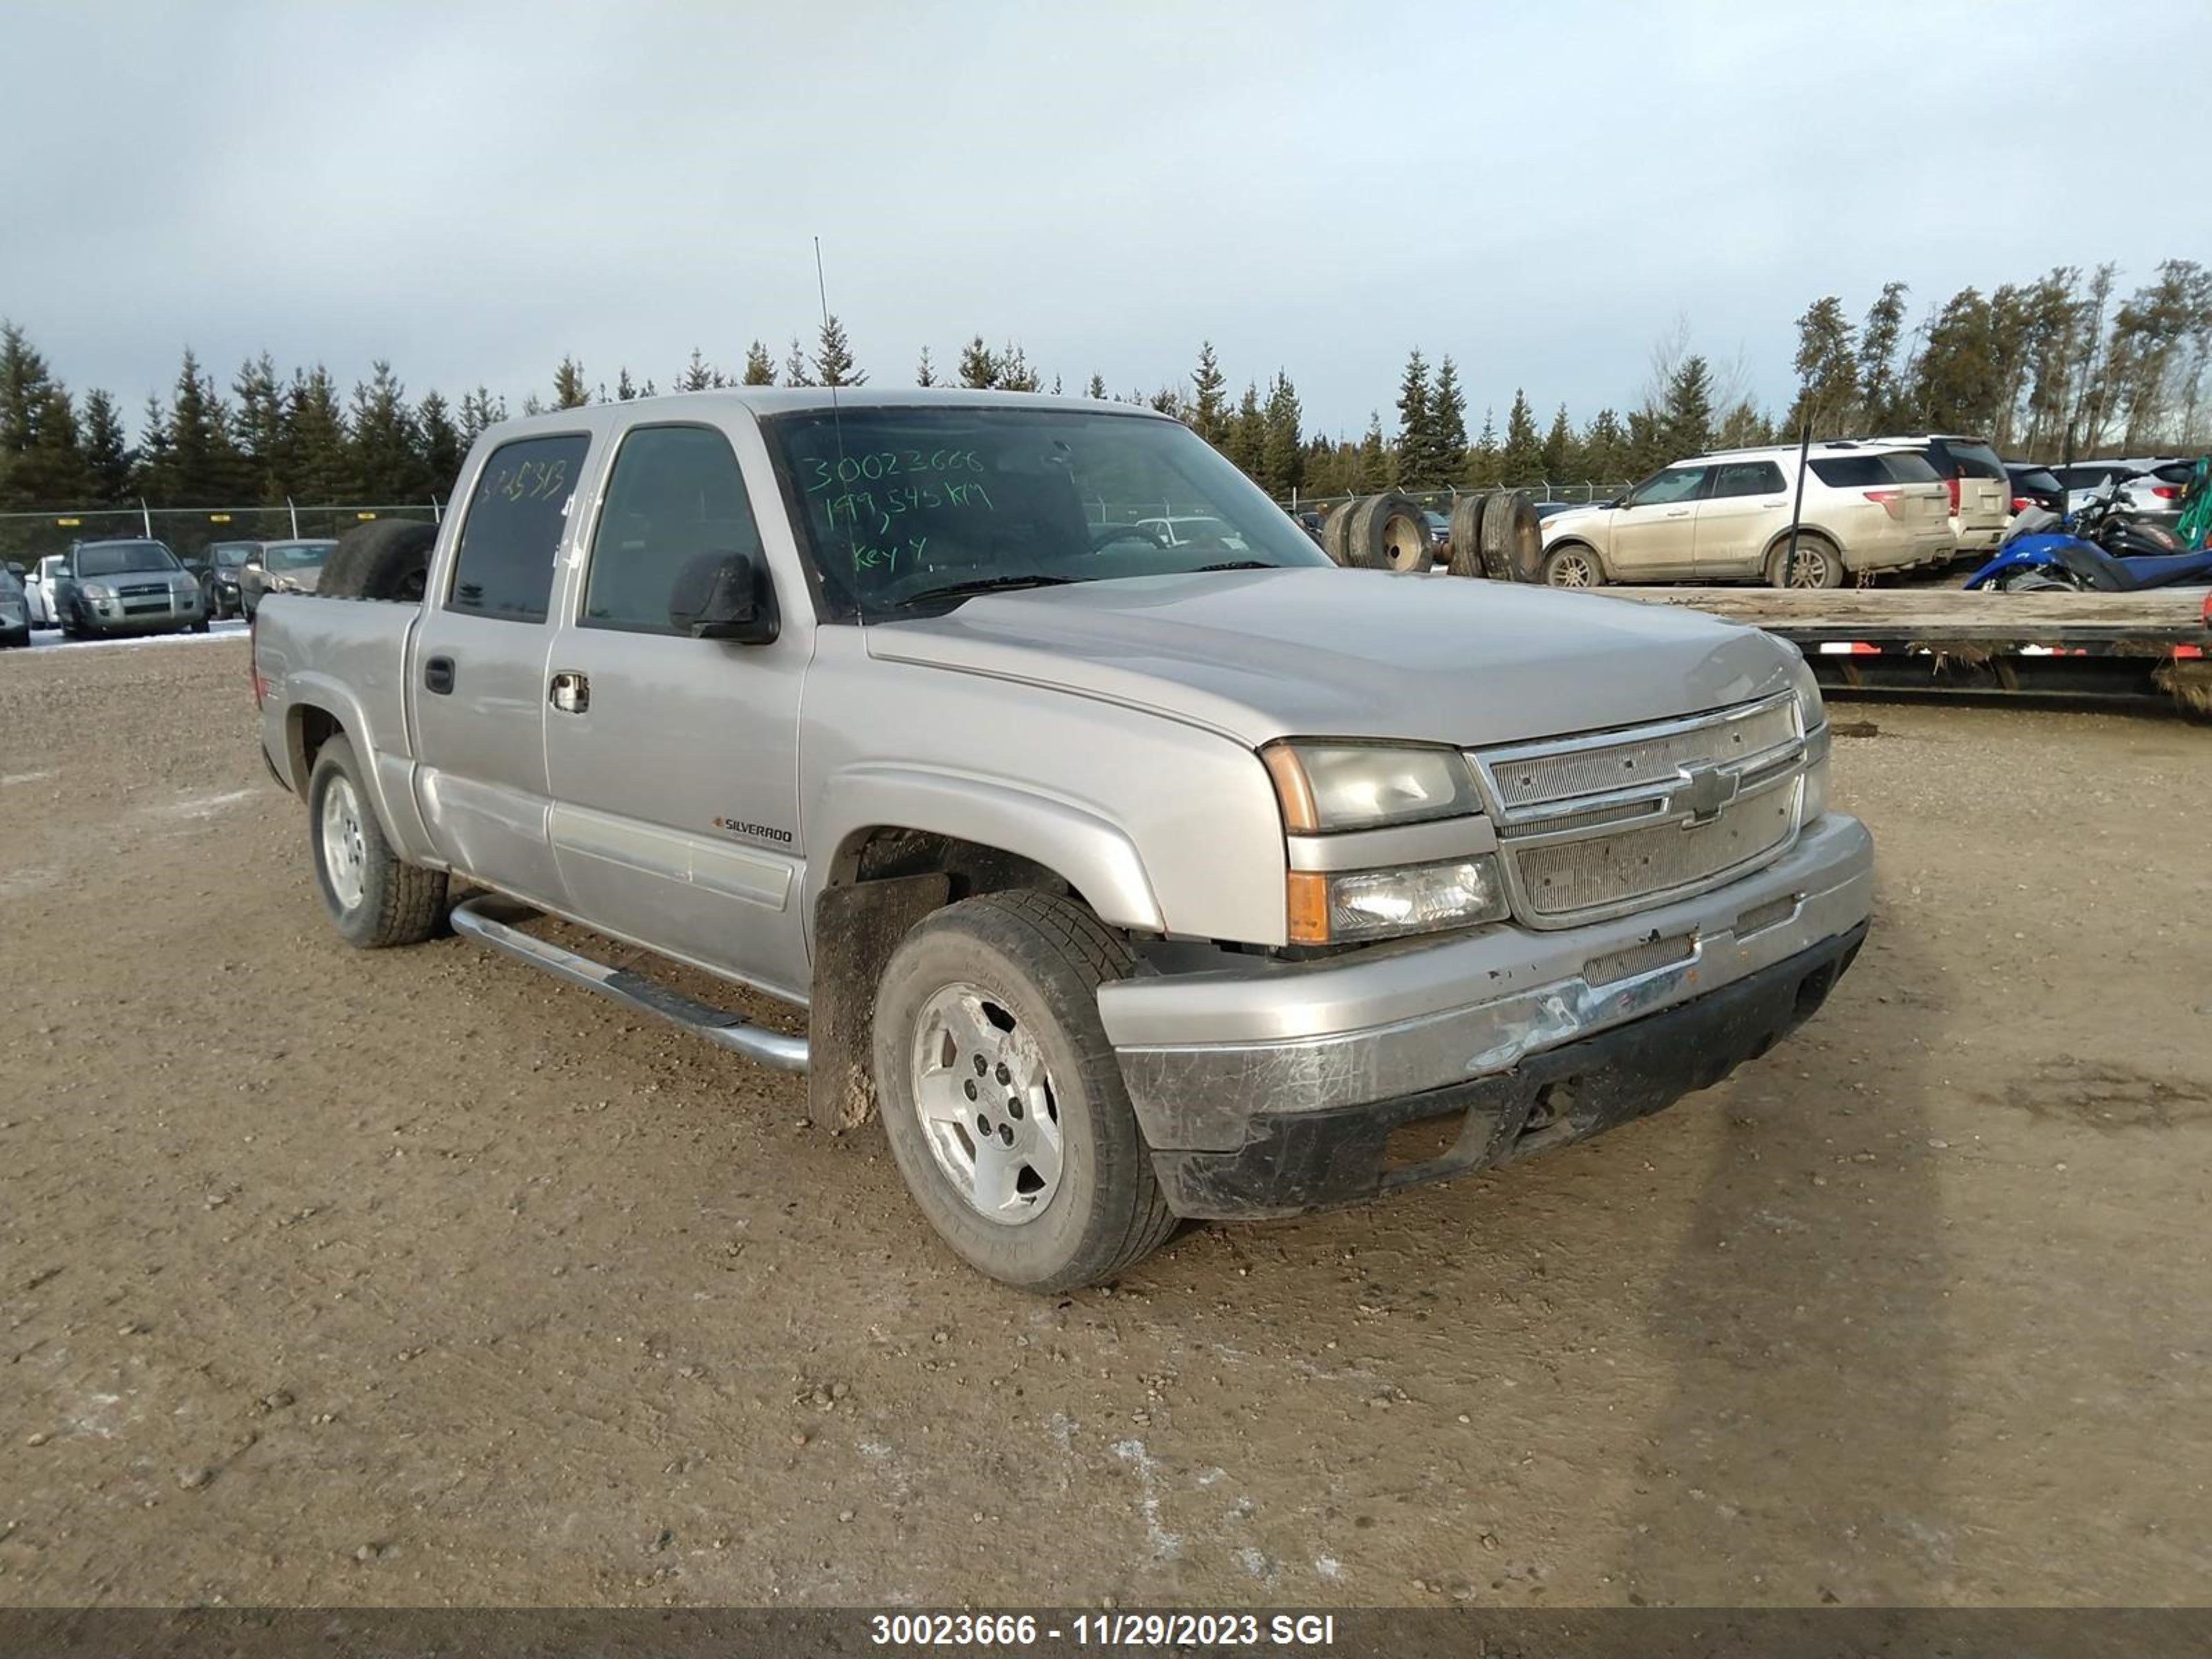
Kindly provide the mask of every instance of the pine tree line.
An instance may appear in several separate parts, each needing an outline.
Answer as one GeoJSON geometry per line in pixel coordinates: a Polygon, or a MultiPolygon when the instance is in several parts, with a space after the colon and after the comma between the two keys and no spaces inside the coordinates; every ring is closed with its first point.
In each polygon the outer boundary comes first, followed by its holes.
{"type": "MultiPolygon", "coordinates": [[[[2212,421],[2205,383],[2212,359],[2212,272],[2191,260],[2170,260],[2124,299],[2114,265],[2057,267],[2033,283],[1960,290],[1911,325],[1906,283],[1886,283],[1855,325],[1839,295],[1817,298],[1797,319],[1796,396],[1778,419],[1747,396],[1747,370],[1692,350],[1686,321],[1657,343],[1638,404],[1576,422],[1563,404],[1544,422],[1525,388],[1516,388],[1503,420],[1489,407],[1471,437],[1468,398],[1455,359],[1408,353],[1388,429],[1378,407],[1358,438],[1308,433],[1296,386],[1284,368],[1236,393],[1211,341],[1202,343],[1188,382],[1111,396],[1177,416],[1276,497],[1339,495],[1394,486],[1417,489],[1623,482],[1701,449],[1787,441],[1808,422],[1816,437],[1939,430],[1985,434],[2008,456],[2203,448],[2212,421]]],[[[0,512],[148,501],[167,507],[426,501],[449,488],[470,442],[509,413],[505,398],[479,384],[454,400],[433,389],[411,400],[387,361],[344,393],[322,364],[282,375],[267,353],[242,363],[224,388],[187,349],[167,396],[149,395],[133,434],[115,396],[98,387],[74,395],[18,326],[0,324],[0,512]]],[[[795,337],[780,365],[764,340],[750,342],[740,368],[727,374],[696,348],[670,382],[678,392],[737,386],[861,386],[869,381],[840,319],[825,316],[811,349],[795,337]]],[[[1058,392],[1017,342],[975,334],[960,348],[948,379],[925,348],[915,368],[916,385],[1058,392]]],[[[655,395],[656,385],[620,367],[611,389],[564,356],[545,394],[525,398],[523,413],[655,395]]],[[[1103,375],[1091,374],[1083,395],[1109,398],[1103,375]]]]}

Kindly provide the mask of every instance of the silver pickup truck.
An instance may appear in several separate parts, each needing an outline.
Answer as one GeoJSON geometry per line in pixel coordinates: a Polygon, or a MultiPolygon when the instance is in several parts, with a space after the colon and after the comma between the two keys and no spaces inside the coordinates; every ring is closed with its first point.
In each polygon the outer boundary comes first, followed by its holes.
{"type": "Polygon", "coordinates": [[[341,937],[363,947],[423,941],[447,921],[449,877],[488,890],[449,908],[453,928],[769,1063],[807,1071],[810,1113],[848,1126],[876,1112],[921,1211],[961,1256],[1004,1282],[1050,1291],[1111,1277],[1163,1243],[1181,1218],[1284,1215],[1527,1157],[1656,1110],[1757,1055],[1813,1013],[1859,949],[1871,909],[1870,837],[1826,803],[1829,736],[1820,694],[1797,653],[1761,633],[1670,609],[1448,576],[1336,568],[1265,495],[1179,422],[1136,408],[1018,394],[744,389],[563,410],[492,428],[472,447],[442,526],[369,526],[333,554],[319,598],[272,594],[259,611],[252,651],[262,744],[273,775],[304,800],[316,884],[341,937]],[[545,913],[807,1009],[805,1037],[772,1031],[532,933],[545,913]]]}

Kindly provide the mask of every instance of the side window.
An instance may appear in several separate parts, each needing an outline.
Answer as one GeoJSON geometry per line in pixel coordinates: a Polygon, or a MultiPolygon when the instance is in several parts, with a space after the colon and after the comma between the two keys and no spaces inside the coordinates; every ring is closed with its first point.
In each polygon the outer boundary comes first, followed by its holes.
{"type": "Polygon", "coordinates": [[[1782,492],[1786,486],[1780,468],[1773,462],[1727,464],[1718,468],[1712,495],[1717,498],[1761,495],[1782,492]]]}
{"type": "Polygon", "coordinates": [[[687,565],[736,553],[760,560],[760,538],[735,457],[722,433],[702,426],[672,425],[636,428],[625,438],[615,459],[594,536],[580,626],[674,635],[669,615],[672,592],[687,565]]]}
{"type": "Polygon", "coordinates": [[[585,434],[526,438],[502,446],[489,458],[468,507],[446,610],[508,620],[538,623],[546,619],[555,561],[570,501],[590,441],[585,434]]]}
{"type": "Polygon", "coordinates": [[[1654,476],[1636,489],[1630,498],[1631,504],[1638,506],[1686,501],[1695,499],[1702,491],[1708,469],[1701,465],[1667,469],[1654,476]]]}

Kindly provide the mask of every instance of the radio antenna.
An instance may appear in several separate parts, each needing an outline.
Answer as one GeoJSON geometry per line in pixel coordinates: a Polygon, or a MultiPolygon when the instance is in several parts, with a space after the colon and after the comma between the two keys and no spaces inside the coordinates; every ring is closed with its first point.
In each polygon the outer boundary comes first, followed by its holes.
{"type": "MultiPolygon", "coordinates": [[[[823,319],[823,349],[826,355],[831,314],[828,305],[820,239],[817,234],[812,239],[817,281],[817,291],[823,319]]],[[[836,383],[833,380],[827,384],[832,416],[833,434],[839,459],[839,475],[842,477],[846,455],[842,441],[842,422],[836,383]]],[[[865,606],[855,603],[856,616],[864,616],[865,606]]]]}

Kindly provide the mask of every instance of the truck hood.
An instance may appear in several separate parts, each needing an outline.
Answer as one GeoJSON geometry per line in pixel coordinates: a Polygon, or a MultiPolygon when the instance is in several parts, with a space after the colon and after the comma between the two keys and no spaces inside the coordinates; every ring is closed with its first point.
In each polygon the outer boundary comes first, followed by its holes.
{"type": "Polygon", "coordinates": [[[978,596],[943,615],[866,626],[870,655],[1099,697],[1215,728],[1255,745],[1286,735],[1391,738],[1473,746],[1643,722],[1711,709],[1787,688],[1794,652],[1758,631],[1674,608],[1554,590],[1411,573],[1303,568],[1127,579],[978,596]]]}

